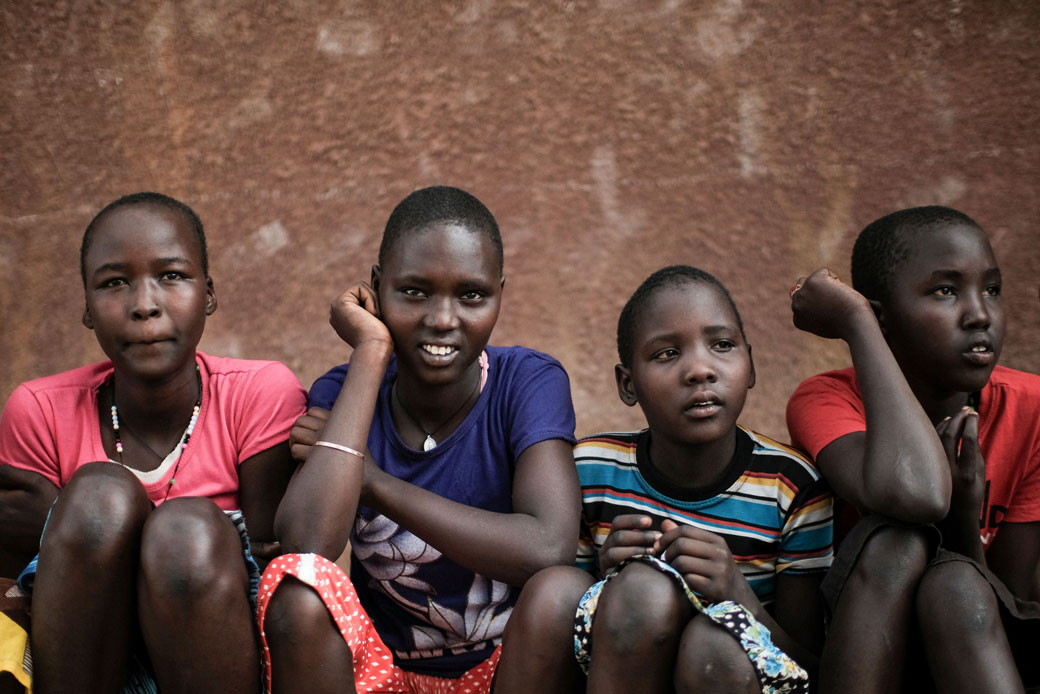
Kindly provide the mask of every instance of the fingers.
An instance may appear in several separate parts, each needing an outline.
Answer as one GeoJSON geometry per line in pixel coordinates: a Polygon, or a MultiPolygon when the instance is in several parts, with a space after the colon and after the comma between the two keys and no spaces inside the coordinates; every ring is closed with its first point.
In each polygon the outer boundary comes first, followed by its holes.
{"type": "Polygon", "coordinates": [[[329,415],[329,411],[316,407],[312,407],[303,415],[298,418],[291,429],[289,438],[292,458],[301,461],[306,460],[312,446],[319,439],[329,415]]]}
{"type": "Polygon", "coordinates": [[[647,516],[636,514],[626,514],[617,517],[613,520],[610,533],[600,550],[600,570],[605,573],[608,569],[626,559],[639,555],[655,553],[655,543],[662,533],[651,529],[652,520],[647,516]]]}

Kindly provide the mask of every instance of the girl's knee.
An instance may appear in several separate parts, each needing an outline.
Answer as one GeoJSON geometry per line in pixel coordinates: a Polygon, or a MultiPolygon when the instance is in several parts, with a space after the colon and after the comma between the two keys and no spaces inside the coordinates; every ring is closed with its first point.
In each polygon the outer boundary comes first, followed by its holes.
{"type": "Polygon", "coordinates": [[[588,573],[573,567],[556,566],[541,570],[526,582],[506,627],[506,636],[521,629],[533,634],[544,633],[571,635],[573,629],[576,609],[581,597],[594,580],[588,573]]]}
{"type": "Polygon", "coordinates": [[[675,688],[677,692],[694,691],[754,692],[760,690],[758,679],[748,656],[735,638],[703,614],[698,614],[688,624],[684,630],[680,641],[675,668],[675,688]]]}
{"type": "Polygon", "coordinates": [[[677,640],[688,620],[692,605],[671,577],[646,564],[635,563],[627,566],[605,585],[600,596],[593,627],[598,650],[608,642],[614,650],[627,651],[638,648],[654,648],[677,640]]]}
{"type": "Polygon", "coordinates": [[[961,561],[947,561],[931,566],[921,580],[918,588],[916,606],[919,621],[923,634],[940,634],[951,637],[993,633],[1002,626],[997,598],[988,582],[971,564],[961,561]]]}
{"type": "Polygon", "coordinates": [[[44,534],[42,552],[54,547],[66,558],[90,558],[95,561],[113,557],[130,550],[136,551],[142,528],[152,509],[151,504],[140,482],[124,467],[105,462],[83,465],[60,492],[44,534]]]}
{"type": "Polygon", "coordinates": [[[911,528],[892,525],[880,528],[868,538],[856,562],[851,578],[867,585],[873,589],[886,592],[904,590],[916,586],[924,572],[929,560],[930,538],[925,528],[911,528]]]}
{"type": "Polygon", "coordinates": [[[319,595],[314,589],[291,576],[286,576],[273,592],[264,612],[261,627],[265,637],[273,647],[279,644],[304,642],[315,634],[338,631],[327,607],[319,595]]]}
{"type": "Polygon", "coordinates": [[[173,599],[194,600],[203,595],[216,597],[244,596],[248,580],[241,541],[236,528],[222,511],[209,499],[184,497],[168,501],[153,512],[144,527],[141,552],[141,579],[146,595],[166,600],[173,599]]]}

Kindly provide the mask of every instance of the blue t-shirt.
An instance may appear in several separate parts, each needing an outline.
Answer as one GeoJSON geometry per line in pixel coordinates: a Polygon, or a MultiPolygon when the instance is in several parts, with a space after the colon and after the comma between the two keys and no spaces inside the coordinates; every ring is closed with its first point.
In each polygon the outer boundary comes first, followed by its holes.
{"type": "MultiPolygon", "coordinates": [[[[376,464],[391,475],[462,504],[499,513],[511,513],[514,465],[522,452],[531,445],[551,438],[574,442],[575,421],[567,375],[558,361],[544,354],[522,347],[488,347],[488,380],[475,405],[457,429],[430,451],[411,450],[401,439],[393,424],[390,409],[390,391],[396,376],[396,360],[392,360],[382,381],[367,446],[376,464]]],[[[487,658],[498,643],[520,589],[476,574],[441,555],[440,551],[375,511],[360,505],[352,534],[351,578],[361,602],[385,644],[394,652],[396,663],[404,670],[443,677],[457,677],[487,658]]],[[[349,364],[334,368],[315,382],[309,395],[309,405],[331,409],[340,390],[349,364]]]]}

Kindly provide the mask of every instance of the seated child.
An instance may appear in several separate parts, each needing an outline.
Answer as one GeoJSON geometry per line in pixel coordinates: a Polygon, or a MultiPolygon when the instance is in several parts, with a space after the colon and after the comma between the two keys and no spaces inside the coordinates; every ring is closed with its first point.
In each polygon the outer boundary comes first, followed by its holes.
{"type": "Polygon", "coordinates": [[[39,555],[21,576],[22,585],[32,589],[32,649],[35,692],[111,692],[126,684],[128,691],[154,691],[156,682],[165,692],[260,691],[260,654],[250,598],[250,572],[259,577],[245,536],[245,520],[254,541],[272,541],[274,512],[294,467],[288,444],[289,429],[304,409],[304,392],[295,376],[283,364],[214,357],[196,351],[207,317],[217,308],[201,222],[189,207],[160,193],[139,193],[115,200],[90,221],[82,239],[81,267],[86,303],[83,319],[110,360],[21,384],[9,398],[0,420],[0,503],[19,520],[0,527],[0,544],[21,549],[39,541],[39,555]]]}
{"type": "Polygon", "coordinates": [[[997,366],[1005,331],[1000,271],[986,235],[972,219],[957,210],[935,206],[903,210],[880,218],[862,230],[853,249],[851,289],[825,268],[798,282],[791,296],[795,326],[821,336],[846,340],[854,367],[813,376],[799,387],[789,402],[787,416],[792,440],[812,455],[855,523],[861,513],[881,514],[860,520],[842,542],[823,589],[832,612],[821,662],[821,691],[890,692],[926,659],[939,691],[1022,691],[1022,682],[1039,683],[1034,646],[1040,642],[1040,606],[1026,601],[1040,598],[1040,377],[997,366]],[[921,641],[925,656],[913,651],[921,641]]]}
{"type": "Polygon", "coordinates": [[[277,512],[276,527],[283,548],[296,553],[273,560],[260,583],[259,614],[271,691],[342,692],[488,692],[500,654],[500,637],[523,582],[541,568],[568,561],[577,538],[578,490],[572,457],[574,418],[567,376],[558,361],[527,348],[486,346],[499,313],[504,283],[502,245],[495,219],[479,200],[458,188],[434,187],[413,192],[396,207],[387,222],[371,284],[358,284],[333,302],[331,324],[353,351],[349,364],[332,369],[311,388],[309,413],[293,430],[294,451],[305,459],[277,512]],[[349,579],[333,562],[350,538],[352,554],[349,579]]]}
{"type": "Polygon", "coordinates": [[[615,367],[619,396],[627,406],[640,405],[649,426],[642,431],[584,437],[574,450],[583,497],[581,537],[576,568],[559,567],[539,573],[525,588],[506,635],[496,694],[526,692],[530,682],[538,682],[540,693],[582,689],[583,680],[574,660],[587,675],[587,690],[596,692],[805,691],[822,631],[822,607],[815,594],[831,557],[831,498],[815,468],[801,454],[736,424],[755,374],[740,315],[727,290],[710,274],[689,266],[671,266],[651,274],[626,304],[617,323],[620,364],[615,367]]]}

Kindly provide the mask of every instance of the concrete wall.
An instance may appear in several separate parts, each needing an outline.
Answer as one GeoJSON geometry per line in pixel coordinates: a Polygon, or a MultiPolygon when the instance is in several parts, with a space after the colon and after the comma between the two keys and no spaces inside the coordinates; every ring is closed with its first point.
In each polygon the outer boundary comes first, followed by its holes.
{"type": "Polygon", "coordinates": [[[494,343],[530,345],[559,356],[571,374],[580,433],[641,423],[616,397],[612,377],[615,317],[630,293],[649,272],[676,261],[699,265],[723,278],[743,309],[760,374],[743,421],[783,439],[783,404],[802,377],[848,361],[844,347],[798,333],[791,325],[787,291],[795,278],[825,263],[846,277],[853,236],[870,220],[899,207],[940,202],[966,210],[989,231],[1005,273],[1010,329],[1003,363],[1040,372],[1040,307],[1037,296],[1040,142],[1040,4],[1028,0],[971,2],[689,0],[550,2],[202,1],[78,1],[0,3],[0,358],[0,399],[22,381],[102,358],[92,335],[79,324],[83,304],[76,257],[83,227],[95,212],[118,195],[148,188],[169,193],[196,207],[208,229],[220,308],[208,325],[201,348],[222,355],[285,360],[305,384],[350,355],[326,324],[329,301],[350,282],[368,277],[383,223],[395,203],[416,187],[445,182],[471,190],[500,220],[506,247],[507,292],[494,343]]]}

